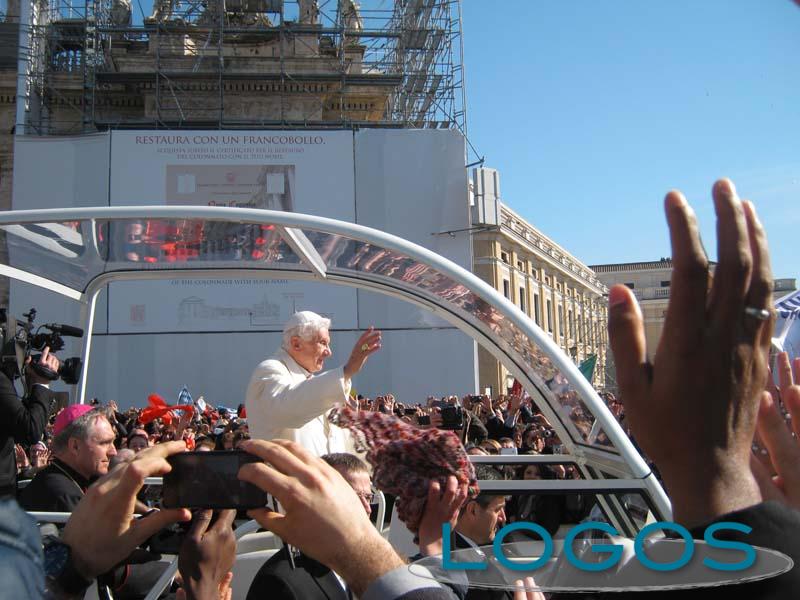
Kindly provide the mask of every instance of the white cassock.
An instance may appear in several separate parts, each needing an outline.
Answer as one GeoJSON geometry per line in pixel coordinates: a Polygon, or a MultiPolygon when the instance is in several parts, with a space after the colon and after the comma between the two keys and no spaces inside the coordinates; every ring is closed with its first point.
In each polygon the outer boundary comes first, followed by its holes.
{"type": "Polygon", "coordinates": [[[259,364],[253,372],[246,393],[247,420],[251,437],[255,439],[288,439],[298,443],[317,456],[337,452],[353,452],[353,443],[349,432],[330,423],[326,416],[335,404],[345,402],[350,391],[350,382],[345,380],[342,367],[314,375],[303,369],[285,350],[281,349],[270,358],[259,364]]]}

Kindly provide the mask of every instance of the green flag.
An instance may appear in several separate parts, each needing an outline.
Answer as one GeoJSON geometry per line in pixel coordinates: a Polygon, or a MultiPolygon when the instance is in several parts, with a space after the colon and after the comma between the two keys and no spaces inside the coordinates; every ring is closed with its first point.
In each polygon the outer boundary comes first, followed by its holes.
{"type": "Polygon", "coordinates": [[[593,375],[597,360],[597,354],[590,354],[579,366],[579,370],[590,383],[593,381],[593,375]]]}

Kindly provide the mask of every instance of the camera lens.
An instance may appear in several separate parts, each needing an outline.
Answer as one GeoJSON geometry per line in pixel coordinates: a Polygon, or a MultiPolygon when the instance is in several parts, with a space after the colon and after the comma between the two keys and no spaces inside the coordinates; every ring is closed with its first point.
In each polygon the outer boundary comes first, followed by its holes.
{"type": "Polygon", "coordinates": [[[77,384],[79,380],[82,366],[81,358],[77,357],[72,357],[64,360],[59,369],[58,372],[64,382],[71,385],[77,384]]]}

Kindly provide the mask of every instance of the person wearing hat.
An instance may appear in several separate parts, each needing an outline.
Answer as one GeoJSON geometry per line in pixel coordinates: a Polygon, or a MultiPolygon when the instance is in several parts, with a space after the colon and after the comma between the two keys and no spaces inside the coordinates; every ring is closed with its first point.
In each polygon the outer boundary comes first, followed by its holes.
{"type": "Polygon", "coordinates": [[[50,465],[38,472],[31,482],[20,494],[20,503],[27,511],[38,511],[71,512],[81,499],[89,485],[97,478],[107,473],[111,457],[117,453],[114,445],[115,433],[104,411],[85,404],[77,404],[66,407],[57,415],[53,429],[54,437],[51,445],[52,459],[50,465]]]}
{"type": "Polygon", "coordinates": [[[371,327],[359,337],[346,363],[341,367],[322,372],[325,361],[332,355],[329,331],[331,320],[310,311],[302,311],[294,314],[284,325],[282,346],[272,357],[259,364],[253,372],[246,393],[246,411],[251,436],[256,439],[288,439],[299,443],[316,456],[350,450],[346,432],[329,423],[326,417],[327,412],[337,404],[347,402],[353,376],[362,369],[368,357],[381,348],[381,333],[371,327]]]}
{"type": "MultiPolygon", "coordinates": [[[[41,376],[31,369],[25,368],[25,375],[28,392],[22,400],[18,395],[13,384],[17,368],[15,361],[7,361],[0,372],[0,498],[16,497],[17,485],[16,444],[34,444],[40,440],[47,424],[49,407],[52,396],[48,388],[49,380],[41,376]]],[[[58,372],[59,360],[49,352],[49,348],[45,347],[39,360],[41,365],[58,372]]]]}
{"type": "MultiPolygon", "coordinates": [[[[57,415],[54,426],[54,435],[51,447],[53,458],[50,465],[38,473],[20,495],[20,505],[27,511],[62,512],[73,512],[84,497],[89,486],[98,478],[108,473],[111,460],[117,453],[114,443],[116,435],[104,408],[80,404],[68,406],[57,415]]],[[[159,560],[160,556],[138,548],[118,567],[101,576],[102,583],[113,588],[115,598],[127,599],[144,597],[166,568],[167,563],[159,560]]]]}

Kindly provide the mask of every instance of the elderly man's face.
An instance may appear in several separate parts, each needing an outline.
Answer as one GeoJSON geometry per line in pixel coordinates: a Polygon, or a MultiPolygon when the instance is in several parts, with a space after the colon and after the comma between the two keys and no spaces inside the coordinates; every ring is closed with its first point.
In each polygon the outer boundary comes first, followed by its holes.
{"type": "Polygon", "coordinates": [[[104,475],[108,472],[110,459],[117,453],[114,446],[115,432],[106,418],[102,417],[96,419],[87,440],[81,440],[75,439],[76,445],[72,448],[76,464],[72,466],[84,476],[88,478],[104,475]]]}
{"type": "Polygon", "coordinates": [[[330,337],[328,329],[321,329],[311,340],[305,340],[298,336],[291,337],[291,348],[290,355],[298,364],[311,373],[316,373],[322,370],[325,360],[333,354],[330,348],[330,337]]]}

